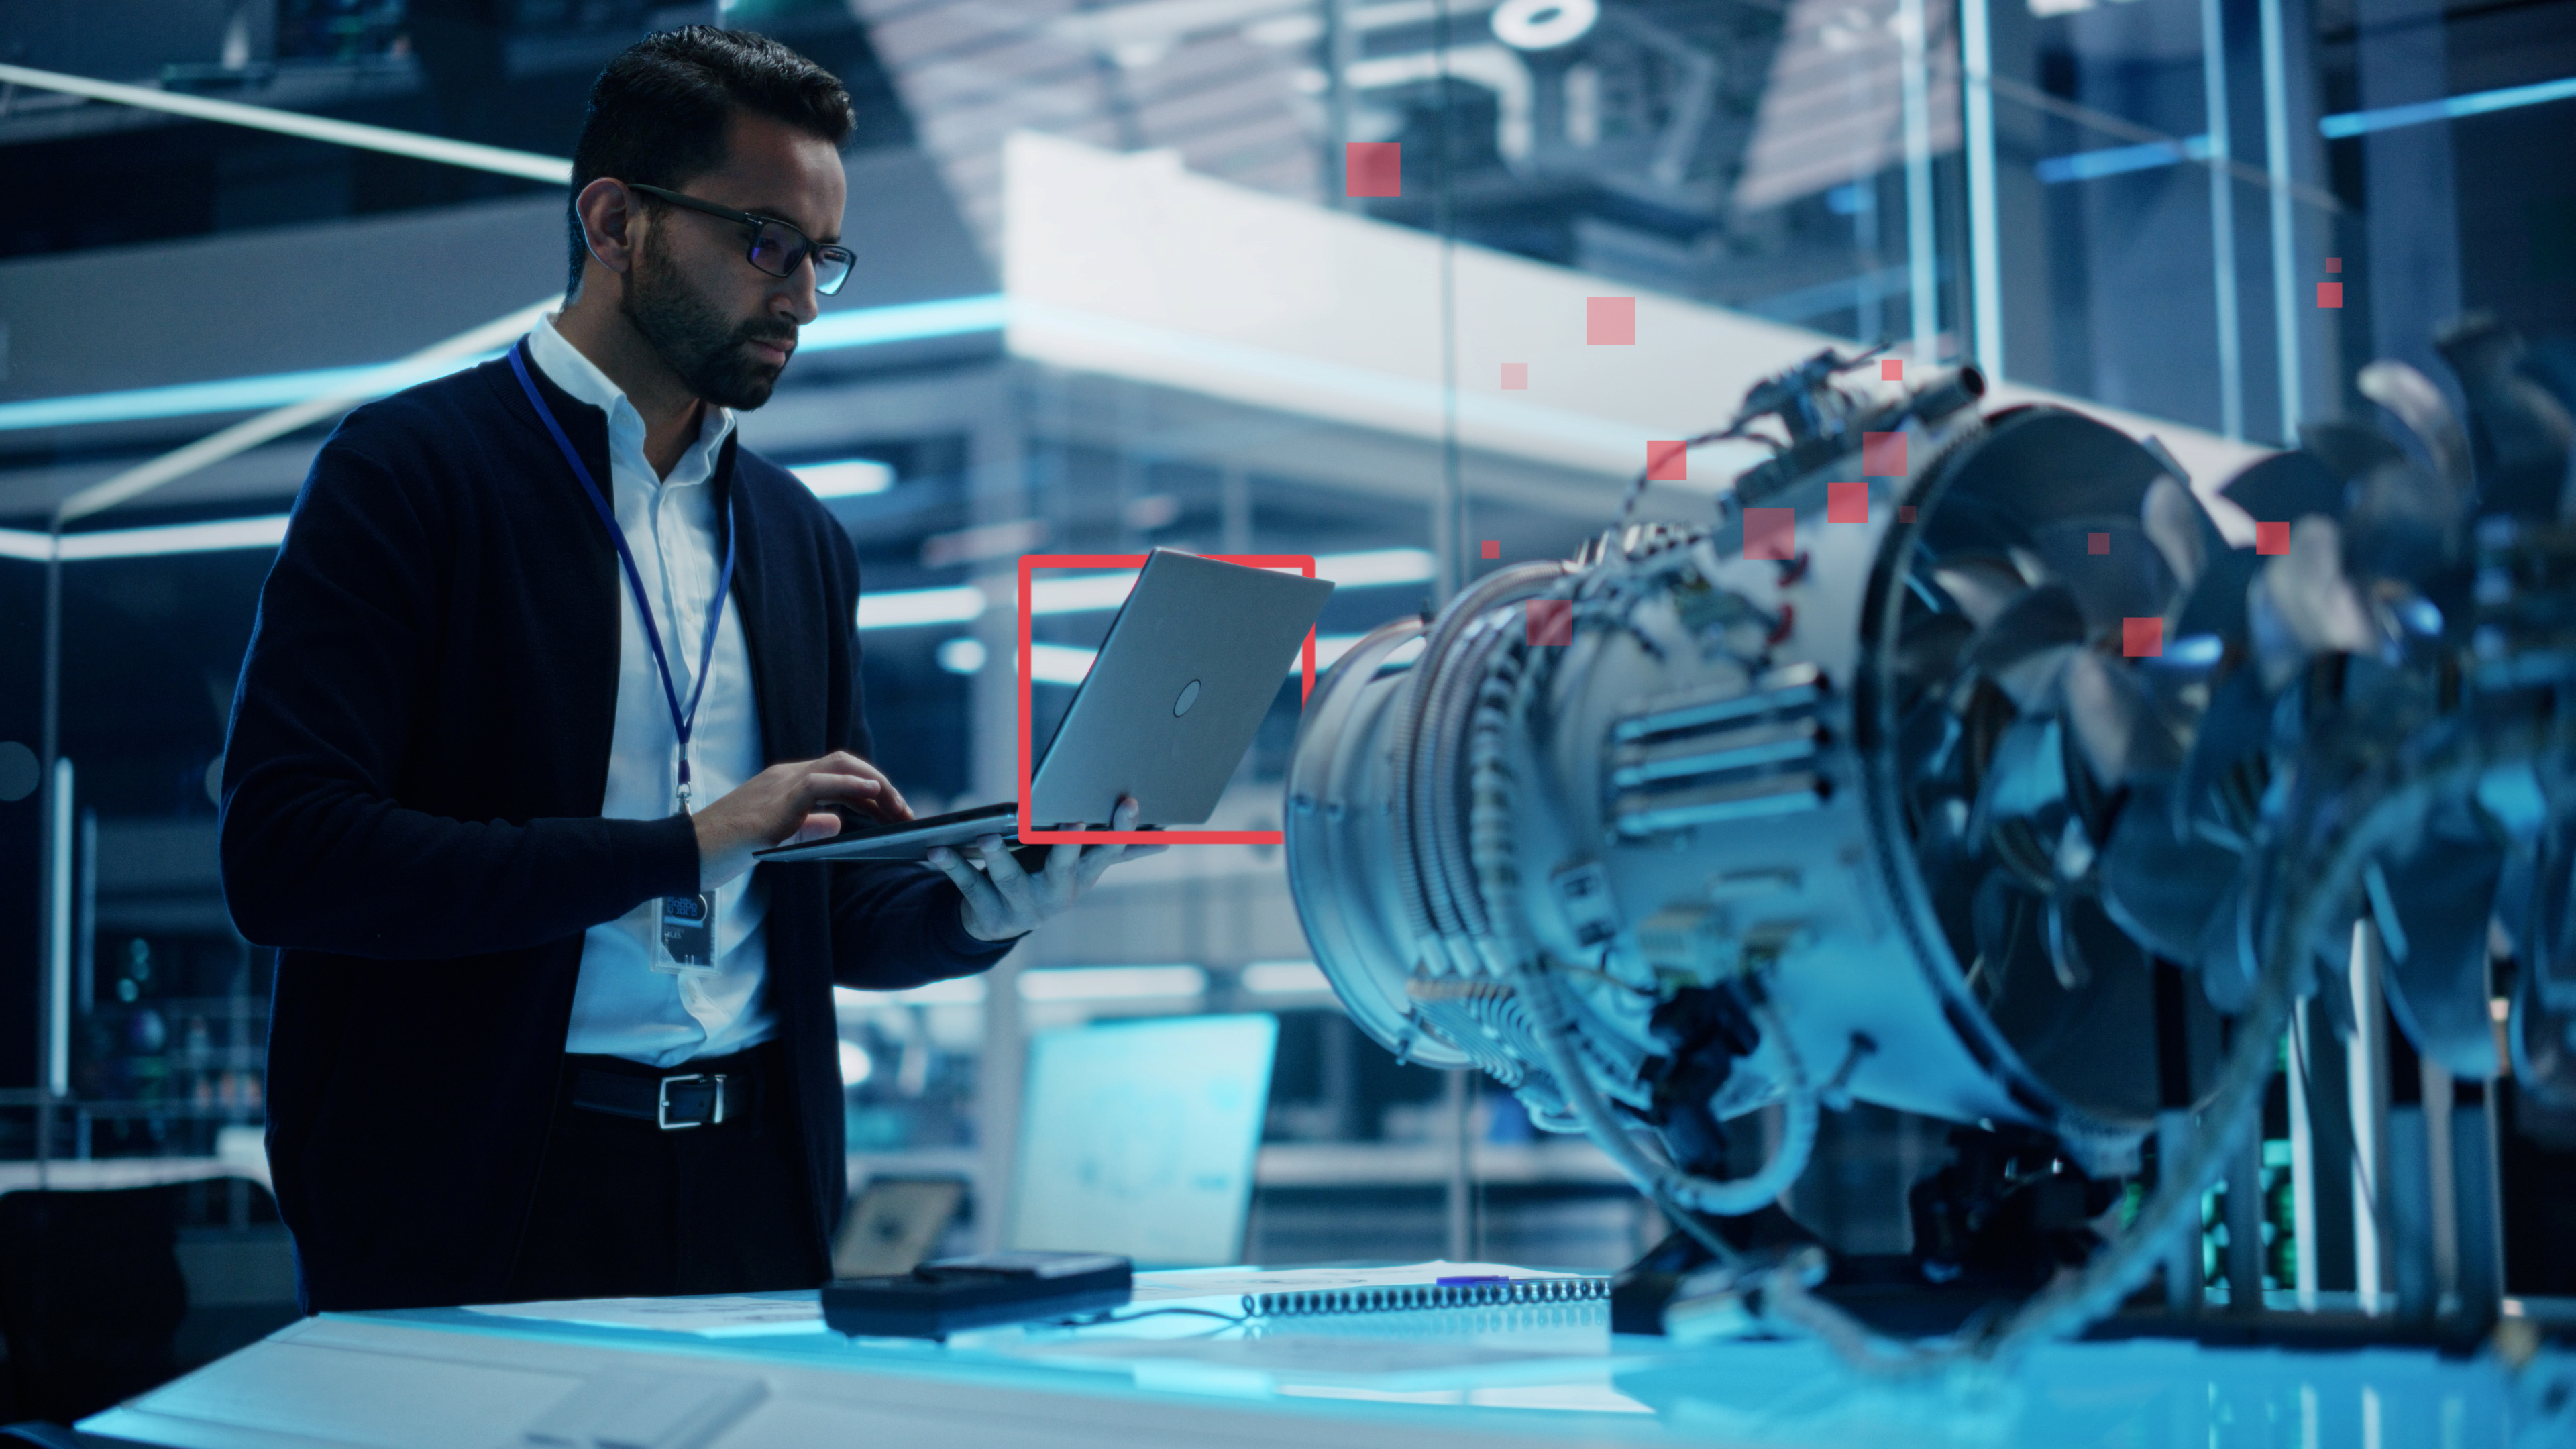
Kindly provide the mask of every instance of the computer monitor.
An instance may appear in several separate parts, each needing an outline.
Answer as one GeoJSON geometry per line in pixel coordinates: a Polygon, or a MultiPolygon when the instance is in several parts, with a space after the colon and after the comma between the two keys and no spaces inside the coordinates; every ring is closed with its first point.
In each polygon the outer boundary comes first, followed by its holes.
{"type": "Polygon", "coordinates": [[[1147,1267],[1210,1266],[1240,1261],[1277,1039],[1275,1016],[1248,1013],[1121,1022],[1039,1034],[1030,1043],[1023,1112],[1004,1244],[1007,1248],[1111,1252],[1147,1267]]]}

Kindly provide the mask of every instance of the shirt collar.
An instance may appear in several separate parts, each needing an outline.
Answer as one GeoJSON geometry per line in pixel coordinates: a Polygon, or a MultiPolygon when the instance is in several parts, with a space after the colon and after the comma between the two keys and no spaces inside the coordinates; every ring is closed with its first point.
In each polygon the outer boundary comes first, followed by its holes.
{"type": "MultiPolygon", "coordinates": [[[[607,415],[612,446],[622,440],[641,451],[643,431],[642,418],[620,388],[590,359],[560,335],[552,313],[531,330],[528,341],[532,358],[549,379],[578,401],[601,408],[607,415]]],[[[733,430],[736,420],[734,410],[709,403],[703,410],[699,437],[674,468],[668,481],[702,481],[711,474],[716,453],[733,430]]]]}

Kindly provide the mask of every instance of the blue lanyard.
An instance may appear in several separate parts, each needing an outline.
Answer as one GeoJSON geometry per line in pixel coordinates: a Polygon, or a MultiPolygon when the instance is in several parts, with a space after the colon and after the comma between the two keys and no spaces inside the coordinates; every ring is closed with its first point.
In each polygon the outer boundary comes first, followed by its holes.
{"type": "Polygon", "coordinates": [[[524,359],[526,342],[510,349],[509,360],[517,379],[606,526],[632,592],[662,686],[680,749],[677,779],[682,807],[686,808],[690,778],[688,750],[695,713],[703,694],[735,563],[735,531],[731,495],[726,496],[726,551],[714,598],[710,604],[698,670],[685,709],[679,698],[649,598],[625,534],[610,504],[530,378],[524,359]]]}

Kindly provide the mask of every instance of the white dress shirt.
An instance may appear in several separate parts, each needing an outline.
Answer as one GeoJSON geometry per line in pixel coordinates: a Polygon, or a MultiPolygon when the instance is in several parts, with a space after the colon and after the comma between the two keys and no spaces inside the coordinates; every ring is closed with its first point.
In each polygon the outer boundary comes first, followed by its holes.
{"type": "MultiPolygon", "coordinates": [[[[657,1067],[741,1050],[773,1037],[776,1022],[764,995],[766,888],[755,870],[714,892],[715,972],[701,976],[653,972],[655,901],[586,931],[566,1051],[620,1056],[657,1067]]],[[[723,557],[712,478],[715,461],[736,420],[729,409],[708,405],[697,438],[666,477],[658,477],[644,455],[645,423],[620,388],[559,334],[549,317],[529,334],[530,353],[537,366],[565,393],[607,412],[611,502],[653,609],[676,690],[684,706],[693,687],[723,557]]],[[[678,740],[632,589],[620,564],[614,585],[620,616],[620,648],[615,715],[602,817],[661,820],[677,810],[678,740]]],[[[689,757],[693,808],[703,808],[757,774],[766,764],[742,623],[730,603],[722,615],[707,681],[693,721],[689,757]]]]}

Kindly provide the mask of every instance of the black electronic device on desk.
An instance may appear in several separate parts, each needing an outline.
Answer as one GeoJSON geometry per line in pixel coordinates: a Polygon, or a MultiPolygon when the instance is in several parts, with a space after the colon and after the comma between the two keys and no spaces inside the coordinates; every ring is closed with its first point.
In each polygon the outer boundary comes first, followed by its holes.
{"type": "Polygon", "coordinates": [[[1070,1316],[1123,1306],[1130,1300],[1134,1273],[1129,1259],[1109,1254],[1015,1251],[928,1262],[907,1274],[834,1280],[820,1291],[827,1326],[853,1336],[940,1338],[963,1329],[1070,1316]]]}

